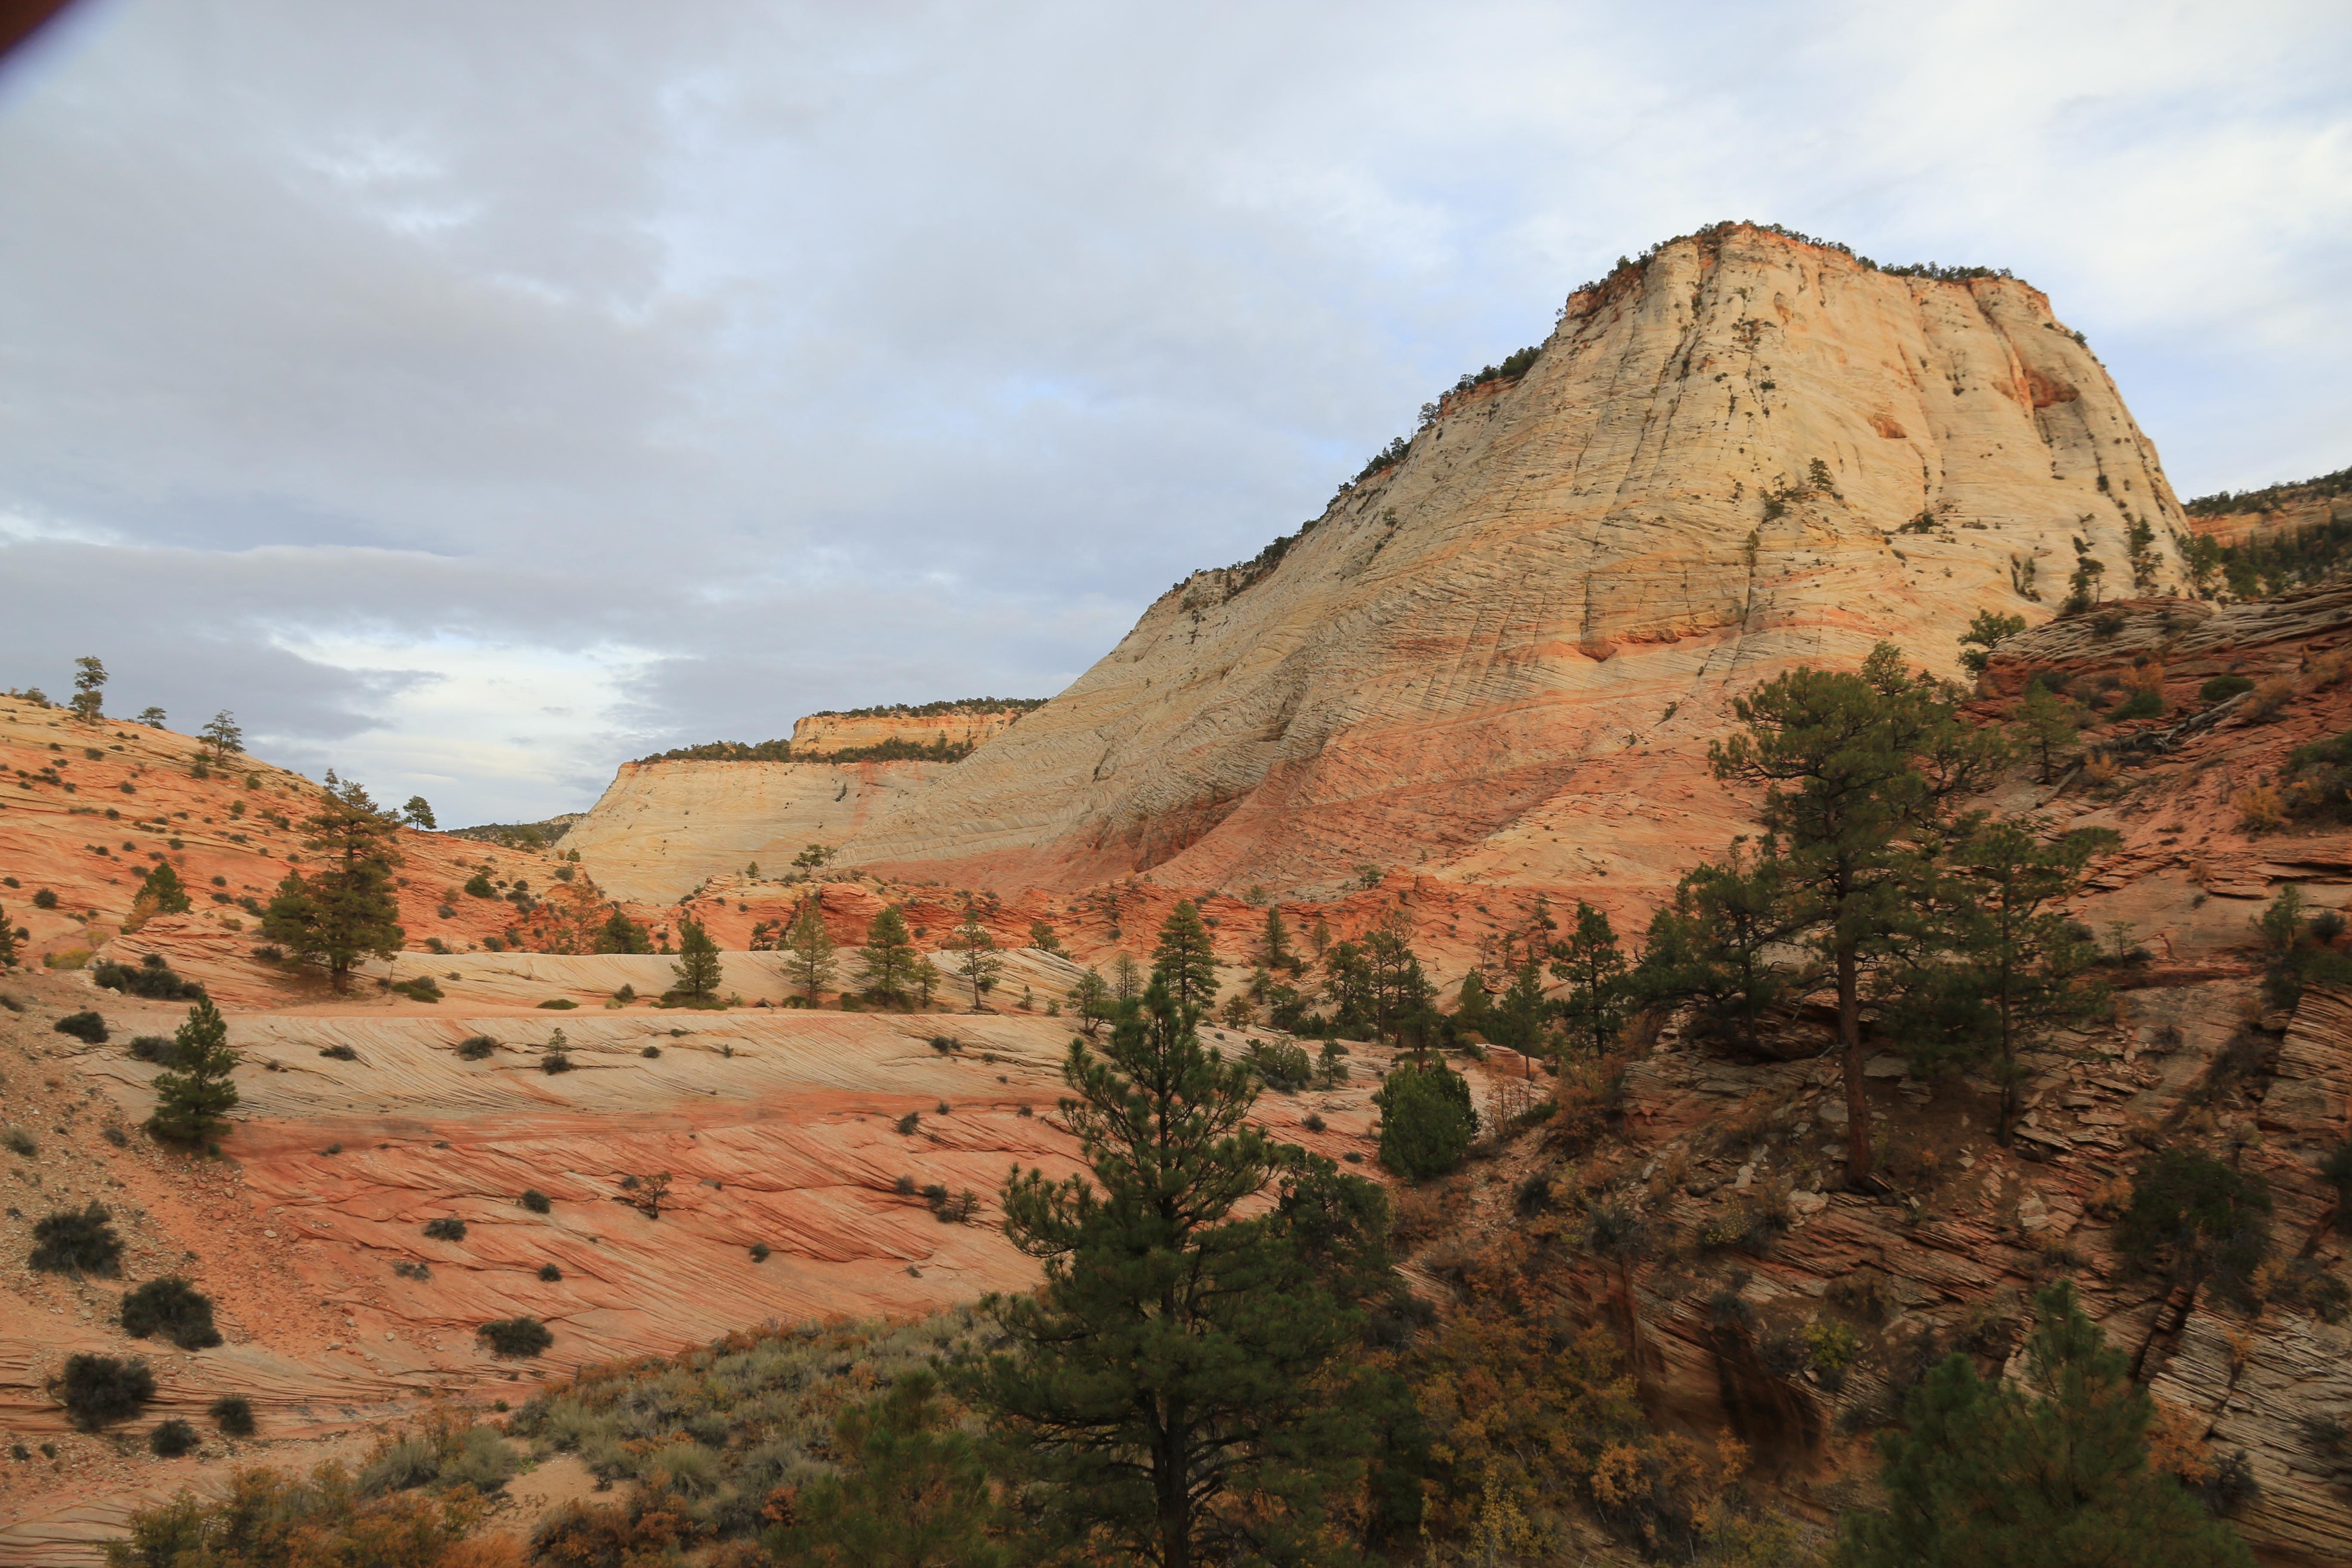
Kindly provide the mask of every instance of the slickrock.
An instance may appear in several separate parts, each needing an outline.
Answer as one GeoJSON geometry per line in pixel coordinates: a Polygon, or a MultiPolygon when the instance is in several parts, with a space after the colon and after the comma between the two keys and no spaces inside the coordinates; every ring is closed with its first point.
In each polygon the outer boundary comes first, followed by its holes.
{"type": "Polygon", "coordinates": [[[940,776],[948,764],[914,762],[850,763],[670,761],[623,764],[611,785],[563,840],[602,888],[619,899],[667,904],[719,875],[736,873],[755,863],[772,873],[784,869],[813,842],[838,846],[862,829],[887,802],[940,776]]]}
{"type": "Polygon", "coordinates": [[[1704,742],[1723,728],[1727,695],[1801,659],[1850,663],[1885,637],[1942,666],[1977,609],[2041,616],[2062,596],[2081,536],[2117,585],[2132,581],[2127,518],[2148,521],[2157,581],[2178,579],[2168,540],[2181,513],[2153,451],[2104,369],[2026,283],[1994,277],[1951,283],[1871,271],[1845,255],[1744,226],[1678,242],[1570,300],[1559,327],[1524,376],[1454,394],[1401,462],[1346,491],[1273,559],[1193,575],[1161,597],[1123,641],[1062,695],[922,791],[908,793],[850,843],[852,862],[909,879],[1069,889],[1139,870],[1192,888],[1257,881],[1286,896],[1328,889],[1363,862],[1601,886],[1572,854],[1513,854],[1496,840],[1548,823],[1656,867],[1720,847],[1738,815],[1705,776],[1704,742]],[[1597,805],[1604,795],[1673,803],[1661,822],[1619,821],[1597,805]]]}

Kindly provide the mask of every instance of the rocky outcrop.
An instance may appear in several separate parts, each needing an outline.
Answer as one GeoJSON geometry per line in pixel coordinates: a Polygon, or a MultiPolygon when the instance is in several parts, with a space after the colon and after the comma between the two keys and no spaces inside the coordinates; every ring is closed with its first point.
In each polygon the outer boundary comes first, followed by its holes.
{"type": "Polygon", "coordinates": [[[819,713],[796,720],[790,738],[795,754],[815,756],[893,743],[959,749],[975,748],[1018,721],[1027,709],[947,705],[938,710],[910,709],[856,713],[819,713]]]}
{"type": "Polygon", "coordinates": [[[615,898],[666,904],[718,876],[740,873],[754,863],[772,873],[783,870],[813,842],[837,847],[866,826],[887,802],[937,777],[950,764],[911,762],[850,763],[668,761],[625,763],[593,807],[565,837],[564,848],[576,853],[598,885],[615,898]]]}
{"type": "Polygon", "coordinates": [[[1885,637],[1947,665],[1958,632],[1981,607],[2040,616],[2063,595],[2079,537],[2114,585],[2132,582],[2131,521],[2151,527],[2142,574],[2176,581],[2168,538],[2181,514],[2158,463],[2104,369],[2027,284],[2000,278],[1944,281],[1886,275],[1838,252],[1740,226],[1675,243],[1570,300],[1558,329],[1524,375],[1453,394],[1400,461],[1343,493],[1298,536],[1245,568],[1196,574],[1156,602],[1131,633],[1066,692],[926,790],[908,795],[851,841],[851,858],[878,871],[1000,886],[1075,887],[1142,870],[1181,886],[1260,883],[1286,894],[1327,889],[1365,862],[1494,879],[1606,883],[1549,842],[1565,832],[1608,854],[1622,840],[1590,814],[1597,795],[1671,803],[1633,853],[1655,867],[1719,846],[1737,814],[1705,779],[1704,742],[1724,725],[1727,694],[1801,659],[1851,662],[1885,637]]]}

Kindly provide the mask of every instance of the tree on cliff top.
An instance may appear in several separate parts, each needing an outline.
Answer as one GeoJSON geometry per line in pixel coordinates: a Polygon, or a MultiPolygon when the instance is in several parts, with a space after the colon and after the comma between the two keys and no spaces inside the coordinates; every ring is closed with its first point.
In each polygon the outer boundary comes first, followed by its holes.
{"type": "Polygon", "coordinates": [[[75,658],[77,672],[74,681],[77,693],[69,705],[76,717],[86,722],[96,723],[102,718],[103,689],[109,679],[109,675],[100,659],[92,655],[75,658]]]}
{"type": "Polygon", "coordinates": [[[1988,784],[2007,752],[2000,735],[1966,725],[1956,713],[1959,694],[1949,683],[1905,670],[1900,649],[1882,642],[1856,673],[1798,667],[1734,700],[1744,731],[1708,747],[1717,777],[1765,785],[1761,819],[1780,842],[1784,884],[1835,978],[1848,1128],[1846,1173],[1848,1186],[1862,1187],[1872,1175],[1872,1137],[1860,1023],[1861,981],[1911,919],[1911,894],[1956,797],[1988,784]]]}
{"type": "Polygon", "coordinates": [[[953,942],[957,955],[953,968],[961,982],[970,989],[973,1012],[981,1010],[982,994],[991,988],[1003,966],[1003,960],[997,952],[994,939],[979,920],[976,906],[967,903],[953,942]]]}
{"type": "Polygon", "coordinates": [[[325,962],[337,990],[346,986],[350,971],[363,955],[389,959],[398,951],[404,935],[392,873],[402,858],[394,848],[398,825],[392,814],[377,808],[360,784],[338,781],[331,770],[314,814],[303,822],[305,848],[322,857],[322,867],[310,878],[289,869],[264,912],[262,935],[305,960],[325,962]]]}

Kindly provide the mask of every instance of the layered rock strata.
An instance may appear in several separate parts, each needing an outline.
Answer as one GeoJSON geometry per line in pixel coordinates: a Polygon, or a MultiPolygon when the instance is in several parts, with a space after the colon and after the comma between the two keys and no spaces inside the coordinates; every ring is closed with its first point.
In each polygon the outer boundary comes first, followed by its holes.
{"type": "Polygon", "coordinates": [[[1676,243],[1570,298],[1559,327],[1524,375],[1453,394],[1401,460],[1344,492],[1298,538],[1245,567],[1196,574],[1156,602],[1131,633],[1068,690],[924,791],[909,794],[851,841],[856,861],[889,873],[1003,886],[1075,887],[1139,871],[1194,888],[1248,880],[1290,894],[1327,888],[1362,863],[1504,871],[1492,844],[1531,819],[1579,826],[1578,802],[1597,793],[1683,795],[1638,857],[1675,864],[1718,843],[1735,814],[1704,780],[1703,744],[1724,726],[1726,696],[1801,659],[1850,662],[1887,637],[1941,664],[1978,609],[2044,616],[2064,593],[2079,538],[2110,586],[2132,583],[2131,522],[2150,527],[2141,575],[2170,584],[2179,509],[2155,455],[2103,367],[2026,283],[1995,277],[1945,282],[1877,272],[1840,252],[1741,226],[1676,243]]]}

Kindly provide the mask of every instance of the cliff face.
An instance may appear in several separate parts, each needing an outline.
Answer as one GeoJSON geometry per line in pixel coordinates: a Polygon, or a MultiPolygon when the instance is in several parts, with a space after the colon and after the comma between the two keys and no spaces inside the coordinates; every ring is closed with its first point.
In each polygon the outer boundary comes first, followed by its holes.
{"type": "Polygon", "coordinates": [[[579,853],[588,872],[606,893],[620,900],[667,903],[715,877],[737,873],[754,862],[772,873],[783,869],[812,841],[837,846],[866,825],[883,803],[942,773],[945,764],[915,763],[821,763],[672,761],[625,763],[593,809],[565,835],[564,847],[579,853]]]}
{"type": "Polygon", "coordinates": [[[850,858],[877,868],[998,885],[1076,886],[1142,869],[1195,887],[1241,879],[1280,891],[1312,891],[1369,862],[1505,879],[1578,880],[1596,873],[1579,839],[1607,855],[1632,844],[1636,875],[1718,845],[1732,818],[1703,773],[1704,740],[1723,725],[1727,695],[1801,659],[1853,661],[1884,637],[1941,666],[1979,608],[2044,617],[2064,595],[2078,536],[2102,565],[2109,597],[2130,592],[2129,517],[2153,529],[2144,572],[2170,585],[2179,503],[2106,373],[2022,281],[1945,282],[1879,273],[1833,251],[1739,227],[1677,243],[1571,299],[1559,326],[1524,376],[1454,395],[1400,463],[1342,494],[1267,571],[1206,571],[1170,590],[1124,640],[1066,693],[857,837],[850,858]]]}
{"type": "Polygon", "coordinates": [[[875,746],[896,741],[924,746],[934,744],[978,747],[1021,719],[1023,710],[997,708],[961,708],[939,713],[816,714],[796,720],[790,737],[796,754],[819,754],[875,746]]]}

